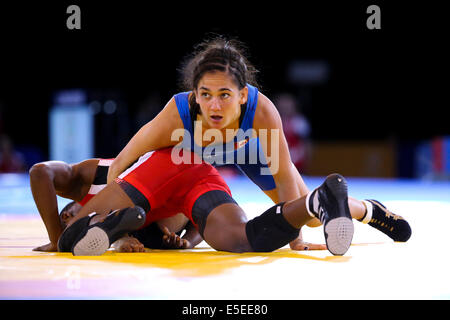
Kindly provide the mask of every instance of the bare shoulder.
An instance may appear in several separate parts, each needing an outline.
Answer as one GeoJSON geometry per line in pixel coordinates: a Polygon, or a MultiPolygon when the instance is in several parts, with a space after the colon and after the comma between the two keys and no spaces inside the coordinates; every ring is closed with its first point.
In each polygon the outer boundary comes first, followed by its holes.
{"type": "Polygon", "coordinates": [[[278,110],[270,99],[262,93],[258,91],[258,100],[257,107],[255,112],[254,123],[253,125],[255,129],[262,128],[277,128],[281,126],[281,119],[278,110]]]}
{"type": "Polygon", "coordinates": [[[72,175],[73,179],[80,179],[84,181],[90,181],[94,179],[95,175],[98,165],[100,159],[96,158],[92,158],[94,159],[89,159],[73,164],[71,164],[72,171],[72,175]]]}
{"type": "Polygon", "coordinates": [[[49,160],[51,161],[46,161],[34,164],[30,170],[30,177],[34,177],[39,178],[43,176],[48,176],[53,177],[57,175],[72,175],[72,165],[62,161],[49,160]]]}

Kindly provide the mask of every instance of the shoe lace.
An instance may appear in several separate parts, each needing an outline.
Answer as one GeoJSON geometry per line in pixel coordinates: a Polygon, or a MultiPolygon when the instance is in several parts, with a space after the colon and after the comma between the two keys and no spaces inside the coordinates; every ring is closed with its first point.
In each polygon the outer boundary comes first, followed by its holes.
{"type": "Polygon", "coordinates": [[[390,219],[391,217],[394,220],[404,220],[404,218],[402,216],[395,214],[383,206],[378,204],[379,203],[375,203],[385,214],[386,218],[390,219]]]}

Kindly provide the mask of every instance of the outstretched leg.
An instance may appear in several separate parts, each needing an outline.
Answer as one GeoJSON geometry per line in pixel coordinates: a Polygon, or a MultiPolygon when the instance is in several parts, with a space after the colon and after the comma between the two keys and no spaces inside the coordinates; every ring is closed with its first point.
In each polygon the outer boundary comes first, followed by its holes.
{"type": "MultiPolygon", "coordinates": [[[[244,211],[227,192],[220,190],[213,190],[205,193],[197,198],[192,208],[192,216],[193,220],[197,226],[200,234],[209,245],[216,250],[234,252],[249,252],[260,251],[269,252],[277,249],[285,245],[297,237],[299,233],[299,227],[291,225],[286,219],[282,211],[284,203],[274,206],[259,216],[249,221],[244,211]]],[[[301,199],[296,200],[294,204],[289,207],[288,211],[292,213],[301,224],[313,218],[308,214],[305,204],[305,197],[301,199]]]]}
{"type": "MultiPolygon", "coordinates": [[[[395,241],[405,242],[411,237],[411,229],[409,223],[402,217],[391,212],[382,204],[376,200],[359,200],[349,196],[348,199],[348,205],[352,218],[377,229],[385,234],[395,241]]],[[[293,173],[296,179],[298,187],[302,195],[308,194],[308,189],[302,178],[298,171],[294,168],[293,173]]],[[[310,227],[318,227],[322,225],[319,219],[312,219],[306,224],[310,227]]]]}
{"type": "MultiPolygon", "coordinates": [[[[274,206],[259,216],[247,222],[244,211],[224,192],[222,192],[223,198],[230,198],[229,203],[223,203],[217,206],[210,206],[211,210],[196,210],[194,215],[195,203],[193,210],[193,217],[196,224],[200,226],[200,232],[207,243],[217,250],[237,252],[255,251],[268,252],[278,249],[298,237],[300,228],[315,217],[319,218],[324,225],[324,234],[328,250],[335,255],[344,255],[350,246],[354,230],[348,206],[346,181],[342,176],[334,174],[329,176],[321,186],[306,196],[296,200],[278,204],[274,206]]],[[[208,192],[202,196],[204,201],[208,196],[208,192]]]]}
{"type": "MultiPolygon", "coordinates": [[[[249,221],[247,221],[244,211],[235,203],[227,203],[214,208],[209,214],[207,218],[203,234],[204,240],[213,248],[220,251],[239,252],[270,252],[282,247],[297,237],[299,232],[299,228],[293,226],[285,219],[283,209],[286,204],[282,203],[276,205],[272,207],[259,216],[249,221]]],[[[296,212],[300,215],[304,214],[306,219],[310,218],[304,206],[303,210],[296,212]]],[[[289,211],[294,209],[292,206],[289,211]]],[[[303,198],[303,204],[305,203],[303,198]]]]}
{"type": "Polygon", "coordinates": [[[412,231],[410,226],[408,222],[402,217],[393,213],[386,208],[383,204],[376,200],[364,200],[364,203],[367,208],[365,214],[359,221],[368,224],[378,230],[382,232],[388,236],[395,241],[402,242],[408,241],[411,236],[412,231]]]}

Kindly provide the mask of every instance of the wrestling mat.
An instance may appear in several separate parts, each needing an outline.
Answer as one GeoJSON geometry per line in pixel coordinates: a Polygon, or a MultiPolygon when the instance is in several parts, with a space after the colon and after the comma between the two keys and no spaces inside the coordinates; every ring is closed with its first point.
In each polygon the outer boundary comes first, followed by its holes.
{"type": "MultiPolygon", "coordinates": [[[[376,197],[395,213],[401,215],[409,221],[413,231],[411,239],[406,243],[396,243],[372,227],[354,221],[355,229],[353,244],[345,256],[333,256],[327,251],[291,251],[288,246],[271,253],[247,253],[239,254],[215,251],[203,242],[193,250],[148,250],[144,253],[120,253],[110,250],[98,257],[76,257],[69,253],[50,253],[35,252],[31,249],[48,242],[45,228],[32,201],[26,177],[6,179],[2,177],[0,194],[0,299],[253,299],[450,299],[450,293],[450,254],[448,250],[448,227],[450,223],[450,183],[405,182],[389,180],[368,180],[348,179],[350,194],[359,198],[376,197]]],[[[237,200],[248,214],[250,218],[262,212],[272,204],[264,195],[239,181],[230,181],[230,186],[237,200]]],[[[306,241],[324,244],[322,228],[313,228],[304,228],[303,234],[306,241]]],[[[319,185],[321,179],[312,178],[306,182],[311,186],[319,185]]]]}

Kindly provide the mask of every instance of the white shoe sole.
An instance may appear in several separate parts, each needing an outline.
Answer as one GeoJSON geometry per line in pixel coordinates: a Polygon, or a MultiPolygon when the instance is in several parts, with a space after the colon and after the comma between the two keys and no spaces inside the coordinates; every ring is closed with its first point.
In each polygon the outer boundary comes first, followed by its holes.
{"type": "Polygon", "coordinates": [[[354,228],[353,221],[346,217],[339,217],[328,222],[324,228],[326,243],[328,250],[334,255],[344,255],[348,250],[351,244],[354,232],[354,228]]]}
{"type": "Polygon", "coordinates": [[[74,247],[72,251],[74,256],[97,256],[101,255],[108,250],[110,245],[108,236],[105,231],[98,227],[94,227],[89,229],[82,239],[78,241],[78,242],[74,247]]]}

